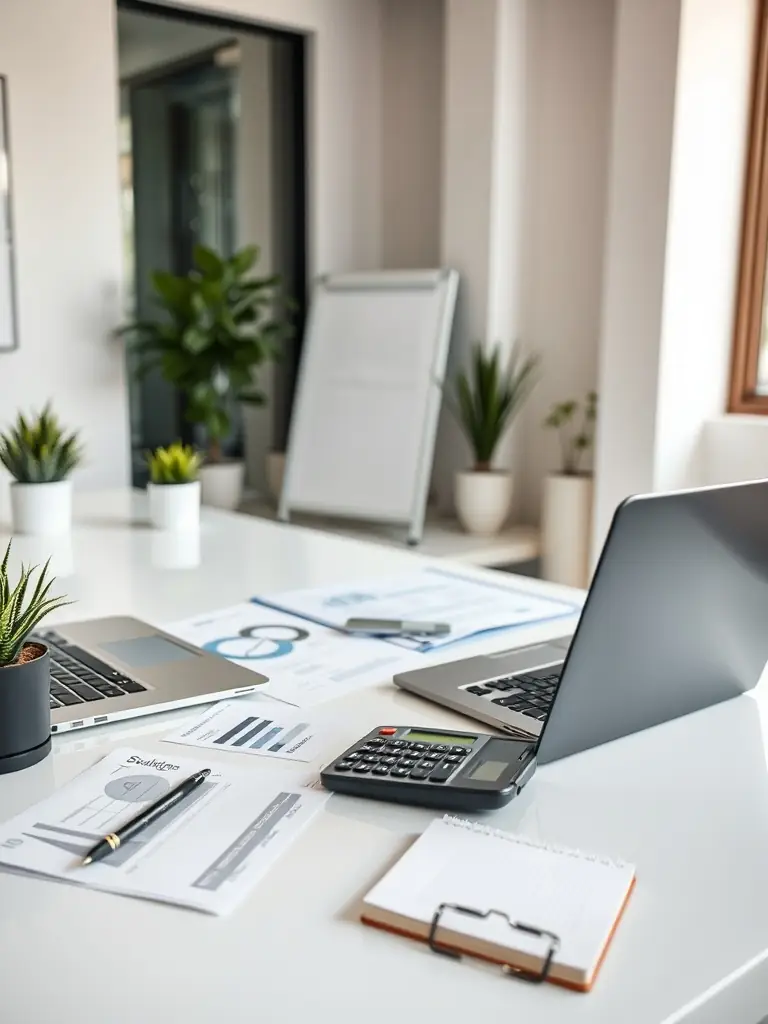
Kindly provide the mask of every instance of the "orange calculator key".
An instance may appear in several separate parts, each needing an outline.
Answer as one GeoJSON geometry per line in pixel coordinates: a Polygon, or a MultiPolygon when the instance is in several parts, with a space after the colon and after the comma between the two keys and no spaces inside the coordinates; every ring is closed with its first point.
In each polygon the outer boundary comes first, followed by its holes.
{"type": "Polygon", "coordinates": [[[397,729],[393,727],[387,727],[379,729],[379,735],[392,735],[396,733],[397,729]]]}

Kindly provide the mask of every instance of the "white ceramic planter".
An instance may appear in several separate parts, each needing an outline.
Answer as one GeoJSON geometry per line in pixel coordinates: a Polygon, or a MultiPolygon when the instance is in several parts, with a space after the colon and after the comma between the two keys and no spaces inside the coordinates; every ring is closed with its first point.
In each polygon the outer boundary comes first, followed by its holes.
{"type": "Polygon", "coordinates": [[[70,532],[72,521],[72,483],[69,479],[52,483],[31,484],[15,482],[11,483],[11,503],[13,522],[14,533],[41,536],[57,536],[70,532]]]}
{"type": "Polygon", "coordinates": [[[504,524],[510,512],[513,489],[513,476],[505,471],[491,471],[485,472],[469,471],[456,474],[455,483],[455,504],[459,521],[467,532],[480,536],[490,536],[496,534],[504,524]]]}
{"type": "Polygon", "coordinates": [[[268,490],[271,497],[275,502],[279,502],[282,490],[284,476],[286,456],[284,452],[273,451],[268,453],[266,457],[266,475],[268,490]]]}
{"type": "Polygon", "coordinates": [[[200,476],[202,501],[204,505],[233,510],[237,509],[242,502],[243,497],[245,466],[244,462],[234,460],[217,463],[207,463],[200,469],[200,476]]]}
{"type": "Polygon", "coordinates": [[[182,484],[148,484],[148,493],[151,525],[157,529],[167,531],[180,531],[187,532],[199,530],[201,486],[200,480],[182,484]]]}
{"type": "Polygon", "coordinates": [[[542,515],[542,575],[547,580],[577,587],[587,587],[589,580],[589,560],[592,519],[593,481],[591,476],[563,475],[552,475],[545,479],[542,515]]]}

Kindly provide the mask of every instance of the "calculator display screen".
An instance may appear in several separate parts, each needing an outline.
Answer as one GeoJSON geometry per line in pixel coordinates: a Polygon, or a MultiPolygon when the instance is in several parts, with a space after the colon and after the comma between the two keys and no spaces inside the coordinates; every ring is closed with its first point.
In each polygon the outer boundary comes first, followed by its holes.
{"type": "Polygon", "coordinates": [[[474,770],[469,777],[474,780],[481,781],[493,782],[497,781],[508,766],[508,762],[492,761],[483,761],[474,770]]]}
{"type": "Polygon", "coordinates": [[[445,743],[456,745],[472,745],[476,737],[470,736],[462,736],[449,734],[421,732],[410,730],[404,738],[410,741],[419,742],[440,744],[445,743]]]}

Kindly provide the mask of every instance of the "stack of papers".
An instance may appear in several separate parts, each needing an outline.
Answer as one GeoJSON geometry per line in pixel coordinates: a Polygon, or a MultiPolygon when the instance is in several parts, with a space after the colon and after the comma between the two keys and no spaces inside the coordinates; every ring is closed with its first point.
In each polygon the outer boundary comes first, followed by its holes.
{"type": "Polygon", "coordinates": [[[283,611],[250,602],[247,602],[163,626],[165,631],[212,653],[216,653],[269,678],[268,694],[282,701],[304,708],[342,696],[349,692],[391,680],[392,676],[413,664],[413,654],[381,641],[364,637],[352,637],[338,630],[283,611]]]}
{"type": "Polygon", "coordinates": [[[574,615],[581,611],[581,603],[557,600],[541,596],[536,585],[526,590],[518,583],[514,586],[474,577],[464,576],[434,567],[429,567],[408,574],[377,578],[362,582],[286,592],[254,599],[260,603],[323,625],[342,629],[348,618],[387,619],[449,623],[451,630],[449,635],[428,640],[415,638],[392,638],[383,642],[422,652],[435,651],[458,641],[514,627],[529,626],[574,615]]]}
{"type": "Polygon", "coordinates": [[[215,914],[229,913],[238,905],[323,806],[329,795],[309,788],[286,786],[213,763],[157,756],[136,750],[124,749],[114,751],[45,800],[0,826],[0,865],[108,892],[160,901],[215,914]],[[187,777],[204,768],[212,769],[209,778],[185,799],[103,860],[81,868],[82,857],[105,835],[117,830],[187,777]]]}

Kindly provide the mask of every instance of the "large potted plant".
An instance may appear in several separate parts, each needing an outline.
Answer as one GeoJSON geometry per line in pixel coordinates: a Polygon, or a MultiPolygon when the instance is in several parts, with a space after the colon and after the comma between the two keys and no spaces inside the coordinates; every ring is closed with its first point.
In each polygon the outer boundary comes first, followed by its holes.
{"type": "Polygon", "coordinates": [[[45,644],[30,638],[30,634],[48,612],[68,603],[64,597],[48,597],[54,579],[49,580],[47,563],[33,580],[35,569],[22,567],[17,581],[12,585],[9,579],[9,561],[11,546],[9,542],[0,567],[0,775],[36,764],[48,754],[51,748],[49,654],[45,644]]]}
{"type": "Polygon", "coordinates": [[[542,512],[542,572],[545,579],[577,587],[586,587],[589,579],[589,560],[593,497],[593,476],[585,461],[593,445],[597,408],[597,394],[591,391],[582,402],[570,400],[555,404],[544,422],[545,427],[556,432],[558,438],[561,460],[559,471],[551,474],[545,479],[542,512]]]}
{"type": "Polygon", "coordinates": [[[185,415],[190,422],[201,426],[206,436],[206,456],[200,471],[203,503],[228,508],[236,508],[242,500],[244,469],[243,461],[224,458],[223,443],[232,430],[232,411],[234,403],[264,404],[265,395],[258,385],[258,372],[265,363],[278,357],[282,342],[291,332],[286,302],[280,293],[278,277],[255,277],[251,274],[260,254],[256,245],[244,248],[226,259],[204,246],[194,248],[194,269],[182,277],[161,270],[152,274],[152,285],[161,315],[157,318],[133,323],[120,331],[130,336],[133,349],[138,353],[138,374],[157,366],[165,379],[182,393],[186,404],[185,415]]]}
{"type": "Polygon", "coordinates": [[[500,441],[513,422],[535,383],[538,360],[535,356],[523,357],[516,346],[512,347],[507,360],[503,359],[499,344],[487,349],[480,343],[474,345],[469,371],[460,371],[456,379],[454,395],[448,401],[471,447],[474,457],[472,470],[458,473],[455,480],[455,503],[459,520],[468,532],[478,535],[493,535],[502,527],[509,514],[513,491],[513,478],[510,472],[493,468],[492,463],[500,441]]]}
{"type": "Polygon", "coordinates": [[[164,448],[160,447],[147,454],[147,462],[150,474],[148,493],[151,524],[162,530],[196,530],[199,526],[200,490],[200,456],[192,447],[176,443],[164,448]]]}
{"type": "Polygon", "coordinates": [[[69,476],[82,460],[82,452],[77,433],[64,431],[48,403],[41,413],[33,415],[29,420],[19,412],[16,422],[5,432],[0,434],[0,461],[14,479],[11,488],[11,502],[14,533],[36,535],[61,535],[70,531],[72,518],[72,483],[69,476]]]}

